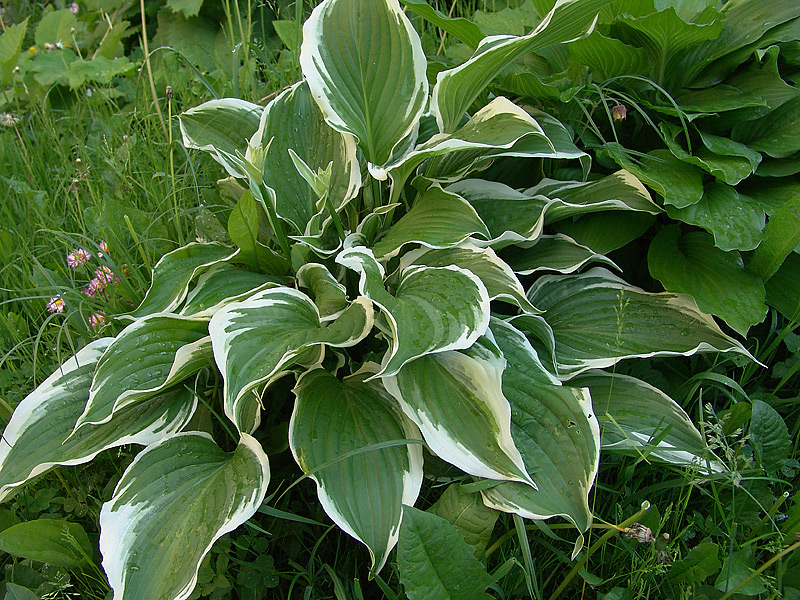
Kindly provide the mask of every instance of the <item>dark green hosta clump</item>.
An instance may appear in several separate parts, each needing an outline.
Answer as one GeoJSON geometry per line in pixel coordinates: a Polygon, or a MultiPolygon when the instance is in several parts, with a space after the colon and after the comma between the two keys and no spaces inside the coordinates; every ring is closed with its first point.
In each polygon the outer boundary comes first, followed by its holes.
{"type": "MultiPolygon", "coordinates": [[[[146,446],[126,471],[100,515],[102,560],[116,599],[179,600],[191,594],[200,562],[215,540],[249,519],[264,501],[270,479],[269,460],[256,436],[276,379],[290,377],[294,383],[288,443],[298,464],[316,483],[320,502],[331,519],[370,550],[372,574],[379,571],[400,539],[399,565],[405,585],[425,587],[439,566],[417,562],[419,544],[431,545],[425,556],[448,558],[435,548],[455,544],[453,555],[478,588],[491,581],[472,556],[483,548],[498,510],[537,520],[563,515],[582,533],[592,522],[587,500],[600,457],[600,428],[611,415],[617,428],[602,443],[625,451],[658,439],[651,456],[681,464],[714,461],[699,433],[675,401],[641,380],[602,371],[625,358],[716,352],[748,353],[685,295],[645,292],[611,272],[615,263],[563,234],[544,234],[546,225],[581,215],[613,211],[660,214],[640,181],[627,170],[589,181],[538,180],[520,190],[483,176],[492,159],[539,159],[548,170],[552,161],[579,161],[586,172],[589,160],[557,119],[499,97],[468,114],[488,83],[519,55],[586,35],[607,0],[563,0],[532,34],[487,38],[464,65],[440,73],[431,91],[420,41],[396,0],[324,0],[305,24],[301,57],[304,79],[281,93],[265,108],[232,98],[205,103],[180,117],[185,145],[210,152],[237,182],[240,197],[227,222],[232,245],[193,242],[164,256],[154,268],[152,286],[119,335],[88,344],[19,405],[6,431],[0,457],[0,494],[5,495],[51,466],[85,463],[105,448],[134,443],[146,446]],[[439,516],[472,510],[488,523],[485,535],[451,536],[443,519],[428,517],[413,508],[423,480],[423,446],[481,484],[470,488],[448,487],[435,507],[439,516]],[[190,421],[208,406],[219,406],[236,438],[233,452],[225,452],[209,433],[191,430],[190,421]],[[603,414],[596,414],[592,397],[602,399],[603,414]]],[[[438,582],[446,588],[461,585],[457,577],[438,582]]]]}

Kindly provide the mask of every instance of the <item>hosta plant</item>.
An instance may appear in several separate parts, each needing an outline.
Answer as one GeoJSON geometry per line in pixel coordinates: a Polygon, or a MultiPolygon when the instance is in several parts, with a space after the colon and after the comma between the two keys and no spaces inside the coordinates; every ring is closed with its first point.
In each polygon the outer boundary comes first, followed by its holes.
{"type": "MultiPolygon", "coordinates": [[[[269,458],[262,447],[261,421],[289,380],[294,389],[287,444],[300,468],[315,481],[320,504],[336,524],[367,547],[375,575],[399,540],[398,563],[405,586],[461,586],[458,574],[437,581],[430,557],[468,557],[457,569],[480,568],[472,555],[485,547],[486,536],[441,534],[451,552],[431,552],[432,529],[452,526],[414,508],[423,481],[425,452],[454,466],[464,487],[448,488],[434,508],[439,516],[489,507],[536,520],[562,515],[583,533],[592,521],[587,498],[596,473],[602,442],[609,450],[634,451],[646,445],[654,458],[719,470],[698,431],[674,401],[644,381],[602,370],[625,358],[747,351],[683,294],[648,292],[625,282],[613,261],[548,228],[554,222],[596,212],[661,212],[637,178],[625,170],[600,178],[570,182],[541,176],[568,160],[590,166],[565,127],[551,116],[497,96],[483,106],[479,100],[489,82],[518,55],[585,36],[608,0],[560,0],[537,28],[527,35],[487,37],[464,65],[439,73],[431,90],[420,40],[396,0],[324,0],[304,25],[301,59],[304,78],[262,107],[236,99],[213,100],[181,115],[185,146],[211,152],[233,179],[225,183],[240,196],[227,221],[230,243],[194,242],[167,254],[154,267],[151,287],[138,308],[118,319],[127,324],[117,336],[94,341],[66,362],[16,408],[0,450],[0,494],[4,497],[51,466],[83,464],[105,449],[124,444],[144,444],[100,512],[100,552],[115,599],[184,599],[192,593],[200,563],[216,539],[249,519],[264,501],[270,482],[269,458]],[[527,187],[510,187],[489,165],[500,156],[536,165],[527,187]],[[199,430],[209,414],[221,415],[217,426],[199,430]]],[[[472,572],[475,587],[487,586],[491,578],[472,572]]]]}

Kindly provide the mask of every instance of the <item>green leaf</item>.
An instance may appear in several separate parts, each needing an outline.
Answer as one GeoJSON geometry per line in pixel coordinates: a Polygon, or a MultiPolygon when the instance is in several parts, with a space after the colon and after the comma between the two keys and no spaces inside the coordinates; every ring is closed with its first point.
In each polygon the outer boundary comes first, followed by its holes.
{"type": "Polygon", "coordinates": [[[445,519],[434,514],[424,512],[406,505],[403,509],[403,520],[400,530],[397,558],[400,579],[410,600],[488,600],[492,597],[483,591],[494,581],[473,555],[473,549],[467,544],[459,531],[445,519]]]}
{"type": "Polygon", "coordinates": [[[732,129],[731,136],[735,141],[743,143],[755,150],[765,153],[774,158],[781,158],[788,157],[800,150],[800,105],[800,97],[795,97],[759,119],[741,122],[732,129]]]}
{"type": "Polygon", "coordinates": [[[589,36],[572,42],[568,47],[570,61],[589,66],[597,80],[604,80],[623,75],[639,75],[646,76],[650,74],[652,69],[652,64],[647,52],[642,48],[627,44],[616,38],[605,36],[598,31],[594,31],[589,36]]]}
{"type": "Polygon", "coordinates": [[[376,257],[385,260],[396,255],[406,243],[418,243],[429,248],[449,248],[457,245],[475,234],[487,239],[490,233],[472,206],[457,194],[444,191],[440,186],[434,185],[420,195],[409,212],[393,225],[373,248],[376,257]]]}
{"type": "Polygon", "coordinates": [[[359,297],[334,321],[326,325],[322,324],[319,310],[310,298],[298,290],[286,287],[267,289],[245,300],[229,304],[215,314],[209,325],[215,360],[225,379],[224,400],[225,413],[242,432],[254,431],[260,423],[260,408],[257,397],[250,393],[256,387],[278,377],[301,358],[310,349],[324,344],[335,347],[350,347],[361,341],[373,327],[373,307],[365,297],[359,297]]]}
{"type": "Polygon", "coordinates": [[[528,297],[534,305],[546,311],[544,317],[554,332],[559,375],[570,377],[589,369],[609,367],[626,358],[677,355],[688,356],[700,352],[734,352],[753,358],[741,344],[723,333],[710,316],[699,311],[691,297],[672,293],[650,293],[630,285],[602,268],[596,267],[581,275],[548,275],[540,277],[529,290],[528,297]]]}
{"type": "Polygon", "coordinates": [[[395,375],[403,365],[414,359],[431,353],[469,348],[488,328],[490,310],[488,292],[479,278],[470,271],[453,266],[441,267],[410,266],[400,275],[400,282],[393,296],[386,289],[383,282],[385,274],[383,266],[378,263],[369,248],[355,247],[344,251],[336,257],[336,262],[360,274],[359,287],[361,293],[378,305],[389,323],[390,330],[389,349],[383,358],[380,375],[395,375]]]}
{"type": "Polygon", "coordinates": [[[176,600],[188,598],[196,585],[198,567],[215,541],[248,520],[263,502],[269,481],[268,461],[259,443],[247,434],[242,434],[239,444],[232,453],[223,452],[206,433],[189,433],[172,436],[138,454],[121,478],[110,501],[103,505],[100,515],[100,550],[103,556],[103,567],[115,596],[121,600],[176,600]]]}
{"type": "Polygon", "coordinates": [[[344,530],[368,547],[372,561],[371,574],[380,571],[397,541],[403,504],[414,505],[422,482],[422,450],[419,444],[402,445],[373,450],[365,450],[368,446],[393,440],[420,439],[416,426],[400,412],[394,401],[378,383],[365,383],[356,377],[340,381],[322,368],[306,372],[299,380],[294,391],[297,398],[290,424],[289,441],[293,455],[304,472],[309,472],[317,485],[319,499],[328,515],[344,530]]]}
{"type": "Polygon", "coordinates": [[[514,273],[508,265],[495,254],[491,248],[479,248],[473,244],[465,243],[457,247],[438,250],[432,250],[423,248],[409,252],[402,256],[400,266],[404,270],[411,265],[422,265],[434,267],[444,267],[452,265],[468,270],[480,278],[487,290],[490,300],[501,299],[510,301],[527,313],[540,313],[527,299],[524,289],[514,273]]]}
{"type": "Polygon", "coordinates": [[[18,405],[3,433],[4,444],[0,447],[0,499],[7,497],[17,487],[55,465],[76,465],[88,462],[103,450],[128,444],[150,444],[178,431],[188,422],[195,410],[196,400],[191,394],[182,389],[159,395],[140,405],[120,410],[104,425],[85,427],[73,434],[73,430],[86,405],[93,374],[98,361],[113,338],[103,338],[88,345],[61,366],[18,405]]]}
{"type": "Polygon", "coordinates": [[[800,321],[800,255],[791,252],[780,268],[766,283],[767,303],[776,309],[789,320],[800,321]]]}
{"type": "Polygon", "coordinates": [[[156,33],[151,43],[151,47],[157,48],[163,46],[172,48],[181,54],[188,61],[203,71],[212,72],[218,68],[215,55],[215,48],[217,37],[220,33],[220,23],[214,19],[208,19],[200,17],[186,18],[181,14],[177,14],[165,9],[158,12],[156,33]]]}
{"type": "Polygon", "coordinates": [[[296,276],[299,286],[311,289],[314,301],[319,311],[321,320],[326,321],[336,317],[348,306],[346,287],[337,281],[324,265],[317,263],[306,263],[297,271],[296,276]]]}
{"type": "Polygon", "coordinates": [[[554,359],[555,353],[555,341],[552,330],[541,315],[521,315],[505,320],[492,316],[490,328],[499,348],[503,351],[504,355],[509,354],[509,362],[513,356],[519,365],[523,365],[526,375],[540,382],[554,386],[561,386],[561,381],[552,373],[555,369],[554,359]],[[548,361],[547,369],[542,362],[542,356],[548,361]]]}
{"type": "Polygon", "coordinates": [[[300,47],[301,41],[296,21],[290,20],[271,20],[271,23],[281,41],[290,51],[294,52],[300,47]]]}
{"type": "Polygon", "coordinates": [[[574,273],[590,262],[601,262],[613,267],[618,268],[611,260],[602,255],[595,253],[591,248],[579,244],[571,238],[562,234],[542,235],[531,245],[527,244],[516,246],[506,250],[503,256],[515,273],[522,275],[530,275],[542,270],[551,270],[563,273],[574,273]]]}
{"type": "Polygon", "coordinates": [[[27,28],[28,17],[20,23],[7,26],[0,37],[0,85],[10,85],[13,77],[13,71],[19,57],[27,28]]]}
{"type": "Polygon", "coordinates": [[[19,585],[9,582],[5,582],[6,594],[3,600],[40,600],[40,596],[29,589],[19,585]]]}
{"type": "Polygon", "coordinates": [[[765,320],[767,309],[765,303],[766,293],[761,279],[745,270],[743,262],[737,251],[725,252],[714,246],[713,239],[708,233],[695,231],[681,235],[680,226],[671,225],[662,229],[651,243],[648,253],[648,264],[651,275],[662,283],[668,291],[690,294],[695,300],[700,310],[720,317],[739,334],[746,336],[750,327],[765,320]]]}
{"type": "Polygon", "coordinates": [[[738,250],[752,250],[761,242],[765,221],[764,210],[731,187],[719,182],[714,182],[706,185],[700,202],[681,209],[667,205],[667,213],[671,218],[702,227],[713,234],[715,246],[723,251],[738,250]]]}
{"type": "MultiPolygon", "coordinates": [[[[726,557],[714,585],[716,589],[722,592],[726,592],[737,587],[752,575],[754,571],[755,561],[753,550],[748,547],[734,552],[726,557]]],[[[749,596],[756,596],[767,590],[764,580],[760,576],[756,576],[741,587],[737,589],[737,594],[749,596]]]]}
{"type": "Polygon", "coordinates": [[[262,174],[264,184],[274,189],[277,214],[291,223],[299,234],[311,235],[319,232],[309,228],[314,216],[322,211],[318,204],[319,197],[296,169],[289,152],[293,151],[313,172],[324,171],[332,164],[330,180],[328,184],[328,195],[337,211],[358,193],[361,186],[361,172],[358,161],[356,144],[354,136],[334,130],[325,122],[325,118],[312,97],[308,85],[301,82],[291,87],[271,101],[264,110],[260,125],[251,142],[251,147],[264,149],[262,174]]]}
{"type": "Polygon", "coordinates": [[[38,23],[35,34],[35,42],[37,46],[42,47],[46,43],[50,43],[54,44],[58,42],[69,43],[72,39],[71,29],[77,27],[78,23],[77,17],[68,9],[62,9],[46,13],[38,23]]]}
{"type": "Polygon", "coordinates": [[[602,446],[604,452],[608,450],[623,452],[637,457],[643,454],[671,463],[685,465],[695,464],[704,469],[710,460],[713,470],[722,470],[721,464],[708,448],[702,435],[682,408],[671,398],[650,384],[630,376],[600,371],[590,371],[571,380],[569,384],[590,389],[597,417],[602,431],[602,446]]]}
{"type": "Polygon", "coordinates": [[[241,250],[242,258],[246,260],[255,271],[259,268],[257,251],[258,245],[259,223],[260,208],[252,193],[247,189],[233,208],[230,214],[227,227],[229,236],[232,242],[241,250]]]}
{"type": "Polygon", "coordinates": [[[480,494],[464,492],[460,483],[455,483],[448,486],[436,502],[428,511],[445,519],[453,525],[463,536],[468,545],[473,548],[475,558],[479,560],[483,557],[499,514],[482,503],[480,494]]]}
{"type": "Polygon", "coordinates": [[[479,342],[464,352],[450,351],[418,358],[404,365],[395,376],[382,378],[386,389],[396,398],[403,410],[420,428],[427,444],[436,455],[471,475],[493,479],[524,482],[533,485],[524,465],[522,458],[512,439],[510,430],[511,410],[508,402],[503,395],[501,383],[505,361],[498,350],[479,342]]]}
{"type": "Polygon", "coordinates": [[[187,18],[197,16],[203,3],[203,0],[167,0],[166,6],[175,13],[182,12],[183,16],[187,18]]]}
{"type": "Polygon", "coordinates": [[[211,350],[208,335],[208,320],[157,314],[144,318],[129,325],[110,344],[98,361],[85,409],[75,425],[76,431],[85,425],[107,423],[116,411],[157,395],[169,387],[192,375],[211,362],[211,350]]]}
{"type": "Polygon", "coordinates": [[[226,263],[219,263],[198,277],[196,285],[188,294],[184,305],[180,312],[181,316],[191,316],[197,318],[209,318],[222,307],[231,302],[245,299],[257,292],[267,288],[288,283],[287,278],[273,277],[247,271],[226,263]]]}
{"type": "Polygon", "coordinates": [[[772,406],[760,400],[753,400],[752,405],[752,413],[749,430],[749,442],[753,446],[756,459],[768,474],[772,475],[779,470],[785,460],[789,457],[792,447],[792,442],[786,425],[780,415],[772,406]]]}
{"type": "Polygon", "coordinates": [[[83,569],[89,566],[94,550],[83,527],[79,524],[57,519],[37,519],[16,524],[0,532],[0,550],[16,557],[42,562],[69,569],[83,569]]]}
{"type": "Polygon", "coordinates": [[[672,582],[684,582],[690,584],[701,583],[709,576],[717,573],[721,567],[721,563],[718,558],[719,548],[715,543],[708,541],[702,541],[688,552],[684,558],[675,562],[667,574],[667,579],[672,582]]]}
{"type": "Polygon", "coordinates": [[[423,0],[401,0],[402,4],[409,9],[421,16],[426,20],[462,42],[475,49],[480,43],[484,35],[475,23],[468,19],[464,18],[453,18],[446,15],[440,11],[433,8],[423,0]]]}
{"type": "Polygon", "coordinates": [[[611,0],[558,0],[552,11],[543,18],[539,26],[526,36],[494,36],[483,40],[472,57],[460,66],[438,73],[431,103],[441,133],[450,133],[456,129],[464,114],[487,85],[520,55],[537,51],[552,45],[570,41],[582,37],[593,30],[597,14],[611,0]]]}
{"type": "Polygon", "coordinates": [[[779,269],[781,265],[794,249],[800,245],[800,196],[794,195],[784,203],[772,214],[764,229],[763,240],[756,250],[747,266],[747,270],[759,276],[765,281],[771,278],[779,269]]]}
{"type": "Polygon", "coordinates": [[[304,76],[328,123],[337,130],[356,136],[367,160],[378,166],[388,162],[396,145],[414,131],[427,100],[426,60],[419,37],[396,0],[326,0],[318,5],[304,25],[300,61],[304,76]]]}
{"type": "Polygon", "coordinates": [[[542,374],[543,369],[525,336],[508,323],[495,320],[491,326],[497,341],[508,363],[503,375],[503,391],[512,407],[512,436],[524,459],[526,467],[539,489],[514,483],[500,485],[483,491],[484,502],[496,509],[516,513],[526,518],[543,519],[558,515],[566,516],[582,533],[591,525],[592,518],[588,503],[588,494],[596,476],[600,449],[600,437],[597,419],[593,414],[591,396],[583,389],[552,385],[542,374]]]}
{"type": "Polygon", "coordinates": [[[263,107],[243,100],[232,98],[223,98],[206,102],[179,115],[179,122],[184,146],[189,149],[199,149],[208,152],[234,177],[242,177],[243,174],[236,159],[237,151],[243,155],[248,146],[248,141],[259,128],[263,107]]]}
{"type": "Polygon", "coordinates": [[[213,265],[230,260],[238,252],[216,243],[192,243],[165,254],[156,264],[152,274],[152,283],[139,307],[126,317],[135,319],[155,313],[174,311],[187,296],[189,283],[199,274],[213,265]]]}
{"type": "Polygon", "coordinates": [[[579,217],[575,220],[560,220],[552,226],[556,232],[567,235],[579,243],[588,247],[600,254],[605,254],[620,248],[637,239],[648,230],[655,220],[655,216],[649,213],[633,212],[608,212],[591,214],[579,217]]]}

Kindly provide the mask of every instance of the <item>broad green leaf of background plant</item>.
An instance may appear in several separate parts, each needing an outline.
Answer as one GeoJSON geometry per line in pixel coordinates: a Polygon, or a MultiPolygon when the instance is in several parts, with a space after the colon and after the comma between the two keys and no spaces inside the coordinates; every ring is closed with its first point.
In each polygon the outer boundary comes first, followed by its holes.
{"type": "Polygon", "coordinates": [[[723,333],[710,316],[699,311],[694,301],[686,295],[670,293],[650,293],[628,284],[603,268],[596,267],[585,273],[577,275],[548,275],[540,277],[529,290],[528,297],[534,305],[546,311],[543,315],[555,335],[557,364],[560,376],[568,378],[590,369],[608,367],[626,358],[676,355],[687,356],[700,352],[734,352],[753,358],[741,344],[723,333]]]}
{"type": "Polygon", "coordinates": [[[612,0],[558,0],[550,13],[543,18],[539,26],[526,36],[492,36],[483,40],[472,57],[468,61],[457,67],[438,74],[431,101],[432,109],[436,117],[440,132],[447,133],[455,131],[463,116],[486,86],[514,60],[523,54],[540,50],[549,46],[577,39],[591,32],[594,27],[598,12],[612,0]]]}
{"type": "Polygon", "coordinates": [[[105,423],[111,419],[113,414],[126,406],[141,402],[160,393],[212,363],[211,344],[208,335],[208,320],[188,317],[155,314],[130,324],[111,343],[98,362],[85,408],[75,424],[76,431],[85,425],[105,423]]]}
{"type": "Polygon", "coordinates": [[[456,194],[445,191],[435,184],[420,195],[409,212],[399,219],[373,247],[373,251],[376,257],[384,261],[397,254],[406,243],[418,243],[429,248],[449,248],[457,245],[469,237],[477,235],[485,239],[489,238],[489,232],[472,206],[465,200],[456,194]]]}
{"type": "Polygon", "coordinates": [[[404,506],[397,556],[400,580],[410,600],[490,600],[491,596],[484,591],[494,581],[483,566],[474,556],[473,548],[468,545],[459,531],[445,519],[435,514],[421,511],[410,506],[404,506]]]}
{"type": "Polygon", "coordinates": [[[40,600],[40,595],[35,593],[28,588],[10,582],[6,582],[6,595],[4,600],[40,600]]]}
{"type": "Polygon", "coordinates": [[[103,556],[103,567],[116,597],[120,600],[185,600],[193,592],[200,563],[218,538],[242,524],[254,514],[263,501],[269,480],[268,460],[259,443],[249,435],[242,434],[239,444],[232,453],[223,452],[208,434],[189,433],[172,436],[138,454],[122,476],[110,501],[103,505],[100,515],[100,550],[103,556]]]}
{"type": "Polygon", "coordinates": [[[332,128],[356,136],[368,162],[381,166],[389,161],[395,146],[414,131],[427,102],[428,86],[426,75],[426,60],[419,37],[396,0],[326,0],[317,6],[304,25],[300,59],[301,68],[312,94],[332,128]]]}
{"type": "Polygon", "coordinates": [[[414,421],[421,430],[427,444],[437,456],[474,476],[507,481],[518,481],[533,485],[524,465],[523,460],[511,436],[511,409],[502,391],[501,382],[505,361],[498,351],[479,341],[468,350],[444,352],[418,358],[404,365],[395,376],[382,378],[386,389],[396,398],[406,415],[414,421]]]}
{"type": "Polygon", "coordinates": [[[562,220],[552,225],[555,231],[566,235],[600,254],[606,254],[612,251],[623,247],[638,238],[648,230],[655,220],[655,216],[649,213],[635,212],[608,212],[585,215],[574,220],[562,220]]]}
{"type": "Polygon", "coordinates": [[[401,0],[402,4],[409,9],[421,16],[427,21],[438,27],[472,48],[476,48],[480,43],[484,37],[484,35],[476,24],[471,20],[464,18],[453,18],[446,15],[440,11],[433,8],[424,0],[401,0]]]}
{"type": "Polygon", "coordinates": [[[50,43],[54,44],[60,42],[66,44],[72,41],[72,36],[71,29],[75,28],[78,24],[77,17],[68,9],[60,9],[44,14],[37,26],[35,34],[35,42],[37,46],[42,47],[46,43],[50,43]]]}
{"type": "Polygon", "coordinates": [[[399,285],[393,295],[386,290],[383,281],[385,271],[366,247],[353,247],[337,255],[336,262],[360,274],[359,287],[361,293],[378,305],[389,323],[392,335],[389,341],[390,347],[383,359],[380,374],[386,376],[395,375],[403,365],[416,358],[432,353],[469,348],[487,330],[490,314],[489,297],[486,288],[477,276],[470,271],[453,266],[445,267],[411,266],[401,274],[399,285]]]}
{"type": "Polygon", "coordinates": [[[772,213],[764,229],[763,241],[756,249],[747,267],[748,271],[759,276],[765,281],[769,279],[777,272],[781,265],[794,249],[800,246],[800,196],[794,195],[772,213]]]}
{"type": "Polygon", "coordinates": [[[42,562],[69,569],[80,570],[85,569],[92,564],[93,546],[83,528],[80,524],[58,519],[41,518],[16,524],[0,532],[0,550],[16,557],[42,562]]]}
{"type": "Polygon", "coordinates": [[[767,303],[776,309],[789,320],[800,321],[800,255],[793,252],[788,255],[778,271],[766,282],[767,303]]]}
{"type": "Polygon", "coordinates": [[[507,512],[512,512],[527,518],[544,519],[557,515],[565,516],[583,533],[591,523],[592,518],[588,503],[588,494],[596,476],[600,449],[600,438],[597,418],[593,415],[592,400],[586,391],[577,388],[551,385],[542,375],[542,368],[532,356],[530,347],[524,335],[508,323],[493,319],[492,329],[496,340],[508,363],[502,377],[502,389],[512,408],[512,436],[524,459],[527,470],[537,484],[538,489],[515,483],[505,483],[483,491],[484,502],[491,507],[507,512]]]}
{"type": "Polygon", "coordinates": [[[526,244],[511,247],[503,253],[503,257],[514,272],[520,275],[530,275],[539,271],[548,270],[557,271],[561,273],[572,273],[580,269],[590,262],[600,262],[617,268],[613,261],[602,255],[598,254],[588,247],[579,244],[571,238],[563,234],[542,235],[531,245],[526,244]]]}
{"type": "Polygon", "coordinates": [[[88,462],[103,450],[128,444],[150,444],[178,431],[189,421],[196,407],[196,400],[191,393],[179,388],[152,398],[148,402],[118,411],[108,423],[97,426],[88,426],[73,434],[73,430],[86,405],[93,374],[98,360],[114,338],[103,338],[88,345],[67,361],[18,405],[3,433],[4,442],[0,448],[0,500],[6,497],[18,486],[57,465],[72,466],[88,462]]]}
{"type": "Polygon", "coordinates": [[[152,283],[139,307],[124,317],[135,319],[155,313],[170,312],[177,308],[186,297],[189,284],[195,277],[212,265],[229,260],[238,252],[217,243],[200,243],[192,242],[165,255],[154,266],[152,274],[152,283]]]}
{"type": "Polygon", "coordinates": [[[468,545],[473,548],[475,558],[480,560],[483,556],[498,518],[498,512],[487,507],[482,501],[480,493],[470,493],[463,491],[460,483],[454,483],[448,486],[436,502],[427,511],[448,520],[463,536],[468,545]]]}
{"type": "Polygon", "coordinates": [[[185,18],[197,16],[203,3],[203,0],[167,0],[166,6],[175,13],[182,12],[185,18]]]}
{"type": "Polygon", "coordinates": [[[752,403],[752,414],[748,432],[750,444],[754,447],[756,460],[769,475],[775,474],[789,457],[792,450],[792,440],[786,425],[780,414],[774,408],[764,401],[756,399],[752,403]]]}
{"type": "Polygon", "coordinates": [[[712,470],[719,470],[721,464],[708,448],[702,435],[682,408],[671,398],[650,384],[630,376],[600,371],[589,371],[570,381],[570,385],[589,388],[597,418],[602,429],[602,449],[624,452],[633,456],[651,456],[670,463],[685,465],[695,464],[703,469],[710,460],[712,470]]]}
{"type": "Polygon", "coordinates": [[[210,153],[226,170],[231,176],[243,177],[237,158],[237,152],[244,154],[248,146],[248,142],[258,129],[264,107],[237,98],[223,98],[206,102],[179,115],[179,122],[184,146],[188,149],[199,149],[210,153]]]}
{"type": "Polygon", "coordinates": [[[247,271],[226,263],[221,263],[214,266],[198,277],[195,287],[188,294],[184,305],[179,314],[185,316],[192,316],[196,318],[209,318],[224,305],[233,301],[242,300],[263,289],[288,283],[288,278],[273,277],[247,271]]]}
{"type": "Polygon", "coordinates": [[[28,17],[25,20],[17,24],[11,25],[5,29],[0,37],[0,85],[5,86],[11,84],[13,77],[13,71],[19,57],[27,28],[28,17]]]}
{"type": "Polygon", "coordinates": [[[781,158],[790,156],[800,150],[800,97],[795,97],[759,119],[741,122],[734,127],[731,134],[732,139],[745,144],[752,149],[765,153],[774,158],[781,158]]]}
{"type": "Polygon", "coordinates": [[[296,460],[305,473],[310,473],[316,483],[321,504],[329,516],[345,531],[367,546],[372,560],[371,574],[380,571],[398,539],[403,504],[414,505],[422,482],[422,447],[414,443],[364,451],[367,446],[395,440],[420,439],[416,426],[398,409],[394,400],[378,382],[365,383],[354,378],[340,381],[322,368],[306,372],[299,380],[294,391],[297,398],[290,422],[289,443],[296,460]]]}
{"type": "Polygon", "coordinates": [[[259,127],[249,144],[254,148],[268,148],[263,159],[262,182],[274,190],[277,214],[291,223],[298,233],[309,235],[317,232],[308,230],[309,223],[320,210],[317,206],[318,197],[296,169],[289,153],[290,148],[300,157],[312,171],[324,170],[333,162],[328,194],[336,211],[356,195],[361,185],[361,172],[357,156],[356,142],[352,135],[332,129],[325,121],[322,113],[312,97],[307,84],[301,81],[276,97],[264,110],[259,127]]]}
{"type": "Polygon", "coordinates": [[[647,51],[642,48],[627,44],[614,37],[607,37],[598,31],[594,31],[589,36],[572,42],[568,47],[570,60],[588,66],[596,77],[601,80],[605,80],[622,75],[638,75],[647,76],[651,72],[652,64],[648,56],[647,51]]]}
{"type": "Polygon", "coordinates": [[[694,231],[682,235],[679,225],[670,225],[660,231],[651,243],[648,253],[648,264],[651,275],[662,283],[666,289],[672,292],[686,293],[694,298],[700,310],[718,316],[741,335],[746,336],[750,327],[764,320],[767,310],[765,302],[766,293],[761,278],[747,271],[737,251],[725,252],[714,246],[713,238],[705,232],[694,231]]]}
{"type": "Polygon", "coordinates": [[[744,584],[736,590],[738,594],[749,596],[757,596],[766,591],[766,585],[764,580],[761,576],[757,575],[751,579],[751,576],[755,570],[755,556],[752,548],[742,548],[725,557],[722,566],[714,584],[716,589],[722,592],[732,590],[740,584],[744,584]]]}
{"type": "Polygon", "coordinates": [[[242,432],[253,432],[260,424],[260,408],[258,399],[250,392],[256,387],[281,374],[310,348],[324,344],[335,347],[353,346],[368,334],[373,324],[373,307],[366,298],[359,297],[334,321],[326,325],[321,322],[319,311],[311,299],[300,291],[286,287],[264,290],[242,302],[229,304],[214,315],[209,325],[215,361],[224,377],[224,401],[225,413],[242,432]]]}

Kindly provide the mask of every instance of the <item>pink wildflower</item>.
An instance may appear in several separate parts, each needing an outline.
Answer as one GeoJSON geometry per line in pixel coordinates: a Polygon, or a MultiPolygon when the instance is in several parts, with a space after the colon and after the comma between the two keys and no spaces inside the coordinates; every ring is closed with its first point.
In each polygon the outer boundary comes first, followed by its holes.
{"type": "Polygon", "coordinates": [[[101,289],[112,283],[119,283],[119,279],[115,276],[112,270],[106,265],[103,265],[94,271],[96,278],[102,285],[101,289]]]}
{"type": "Polygon", "coordinates": [[[69,7],[70,12],[74,13],[72,14],[77,14],[79,11],[79,7],[77,3],[76,2],[72,2],[69,7]]]}
{"type": "Polygon", "coordinates": [[[90,297],[95,297],[97,290],[97,283],[99,283],[99,280],[93,278],[89,285],[81,290],[84,294],[90,297]]]}
{"type": "Polygon", "coordinates": [[[65,309],[65,301],[59,296],[50,298],[47,304],[47,310],[52,313],[63,313],[65,309]]]}
{"type": "Polygon", "coordinates": [[[97,329],[101,327],[106,324],[106,318],[103,312],[96,312],[91,315],[88,320],[89,324],[92,328],[97,329]]]}
{"type": "Polygon", "coordinates": [[[88,251],[78,248],[80,249],[75,249],[71,252],[67,254],[67,261],[68,265],[72,268],[76,268],[86,263],[91,259],[91,255],[88,251]]]}
{"type": "Polygon", "coordinates": [[[104,256],[109,254],[109,249],[107,243],[104,241],[100,241],[99,244],[101,251],[97,253],[98,258],[103,258],[104,256]]]}

